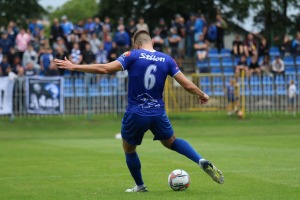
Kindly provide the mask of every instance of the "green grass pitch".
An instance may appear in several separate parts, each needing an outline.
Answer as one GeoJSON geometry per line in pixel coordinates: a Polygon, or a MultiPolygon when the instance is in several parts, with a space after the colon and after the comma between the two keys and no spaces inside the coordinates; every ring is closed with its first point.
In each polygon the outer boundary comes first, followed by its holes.
{"type": "Polygon", "coordinates": [[[158,142],[153,142],[151,132],[146,133],[144,140],[138,151],[142,164],[143,177],[149,191],[148,193],[124,193],[125,189],[135,186],[125,163],[125,157],[122,150],[121,141],[114,138],[115,134],[120,131],[121,117],[108,116],[104,117],[95,117],[89,121],[84,117],[18,118],[11,124],[7,118],[0,118],[0,200],[22,199],[34,200],[61,199],[66,200],[113,199],[164,199],[219,199],[231,199],[243,200],[264,199],[262,200],[277,199],[283,200],[300,199],[300,118],[284,115],[278,115],[270,117],[266,115],[251,115],[246,120],[241,120],[221,114],[192,113],[174,115],[170,116],[176,135],[189,141],[202,156],[210,160],[223,171],[225,178],[225,185],[219,185],[211,180],[197,165],[183,156],[166,149],[158,142]],[[190,174],[191,184],[187,191],[179,192],[173,192],[167,183],[167,178],[170,172],[178,168],[184,169],[190,174]]]}

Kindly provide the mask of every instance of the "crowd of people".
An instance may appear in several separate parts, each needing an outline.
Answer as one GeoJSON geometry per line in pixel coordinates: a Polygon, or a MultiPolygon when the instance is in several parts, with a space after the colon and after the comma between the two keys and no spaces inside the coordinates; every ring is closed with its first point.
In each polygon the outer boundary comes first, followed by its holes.
{"type": "MultiPolygon", "coordinates": [[[[67,72],[58,68],[52,61],[55,58],[62,59],[66,57],[74,63],[106,63],[114,60],[124,52],[130,49],[132,35],[138,30],[144,29],[151,32],[155,49],[169,54],[175,59],[181,68],[183,58],[188,57],[195,58],[201,61],[207,59],[208,50],[213,47],[218,49],[219,53],[224,47],[224,33],[228,26],[222,15],[218,13],[214,22],[208,23],[203,14],[191,14],[187,20],[179,14],[176,14],[171,22],[166,22],[163,18],[159,19],[157,25],[153,30],[149,30],[149,28],[143,17],[138,18],[137,21],[133,18],[129,19],[119,18],[116,26],[112,25],[110,17],[106,17],[102,20],[98,17],[81,20],[74,24],[66,16],[62,16],[60,20],[57,18],[53,19],[50,29],[50,35],[45,35],[45,27],[38,19],[34,19],[29,22],[27,28],[19,27],[12,21],[5,27],[1,27],[0,52],[0,76],[7,76],[10,72],[20,76],[42,75],[49,76],[63,75],[67,72]]],[[[270,46],[265,38],[261,37],[259,44],[255,40],[253,34],[249,33],[243,42],[239,36],[236,36],[232,48],[232,56],[239,59],[238,65],[235,68],[237,74],[244,68],[249,76],[253,73],[259,74],[263,71],[269,74],[274,73],[284,73],[284,64],[279,56],[270,64],[269,52],[270,46]],[[250,64],[246,61],[251,58],[250,64]]],[[[283,55],[291,54],[296,55],[300,55],[300,33],[292,41],[287,35],[279,49],[283,55]]]]}

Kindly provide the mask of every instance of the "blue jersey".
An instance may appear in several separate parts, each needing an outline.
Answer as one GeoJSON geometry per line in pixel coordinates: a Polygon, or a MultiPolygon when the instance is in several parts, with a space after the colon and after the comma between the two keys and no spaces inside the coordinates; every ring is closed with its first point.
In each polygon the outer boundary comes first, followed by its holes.
{"type": "Polygon", "coordinates": [[[176,63],[169,55],[156,51],[149,51],[141,49],[137,49],[129,52],[125,52],[123,55],[118,58],[118,60],[121,64],[124,70],[128,71],[129,80],[128,85],[128,103],[127,112],[134,113],[144,116],[155,116],[163,114],[165,111],[163,97],[163,91],[165,82],[167,75],[174,76],[180,71],[176,63]]]}

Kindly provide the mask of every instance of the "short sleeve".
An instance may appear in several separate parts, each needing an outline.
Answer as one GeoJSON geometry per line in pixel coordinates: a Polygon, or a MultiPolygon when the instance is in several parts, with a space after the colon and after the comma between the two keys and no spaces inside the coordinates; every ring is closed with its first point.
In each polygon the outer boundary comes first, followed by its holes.
{"type": "Polygon", "coordinates": [[[178,72],[179,74],[180,70],[176,62],[173,58],[170,58],[169,63],[170,63],[169,66],[169,75],[172,77],[174,77],[178,72]]]}
{"type": "Polygon", "coordinates": [[[133,59],[134,55],[133,56],[133,51],[127,51],[123,53],[117,60],[121,63],[123,70],[127,70],[131,63],[133,59]]]}

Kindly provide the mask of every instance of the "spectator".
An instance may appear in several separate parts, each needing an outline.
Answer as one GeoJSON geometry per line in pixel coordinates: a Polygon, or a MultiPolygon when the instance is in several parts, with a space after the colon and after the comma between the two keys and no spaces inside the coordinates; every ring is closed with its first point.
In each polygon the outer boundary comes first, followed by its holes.
{"type": "Polygon", "coordinates": [[[42,53],[40,57],[40,61],[41,71],[42,69],[41,73],[47,76],[49,75],[49,70],[50,70],[49,68],[51,63],[53,59],[52,50],[48,45],[47,47],[45,47],[42,51],[42,53]]]}
{"type": "Polygon", "coordinates": [[[269,45],[267,41],[264,37],[262,37],[258,47],[258,57],[261,58],[265,56],[268,56],[269,55],[269,51],[270,49],[269,45]]]}
{"type": "Polygon", "coordinates": [[[244,42],[244,53],[246,57],[251,57],[255,55],[257,55],[257,44],[254,39],[253,36],[253,34],[249,33],[247,36],[247,37],[244,42]]]}
{"type": "Polygon", "coordinates": [[[8,24],[7,29],[8,34],[10,39],[14,41],[16,37],[19,32],[19,30],[14,21],[10,21],[8,24]]]}
{"type": "Polygon", "coordinates": [[[211,23],[208,28],[207,33],[207,37],[210,43],[215,43],[217,41],[218,37],[217,28],[216,24],[212,23],[211,23]]]}
{"type": "Polygon", "coordinates": [[[248,70],[248,66],[247,62],[246,57],[245,55],[242,55],[238,63],[237,62],[237,66],[235,68],[235,72],[236,76],[240,76],[240,71],[243,70],[244,70],[246,75],[250,74],[249,73],[248,70]]]}
{"type": "Polygon", "coordinates": [[[28,27],[29,27],[30,32],[35,38],[35,36],[39,36],[40,31],[44,29],[42,28],[44,28],[42,24],[38,22],[39,21],[35,18],[34,18],[31,23],[30,23],[28,27]]]}
{"type": "Polygon", "coordinates": [[[240,56],[244,54],[244,46],[242,41],[240,40],[240,36],[238,35],[236,35],[234,40],[232,44],[232,54],[235,58],[239,58],[240,56]]]}
{"type": "Polygon", "coordinates": [[[91,46],[92,52],[95,54],[98,52],[100,44],[102,43],[97,37],[97,36],[96,32],[92,34],[90,39],[89,42],[91,46]]]}
{"type": "Polygon", "coordinates": [[[118,57],[118,53],[116,43],[113,42],[112,45],[112,47],[108,53],[108,57],[106,58],[108,58],[108,62],[111,62],[117,59],[118,57]]]}
{"type": "Polygon", "coordinates": [[[175,22],[174,26],[177,30],[177,34],[180,36],[181,40],[180,39],[178,50],[179,48],[179,55],[180,57],[184,57],[185,40],[186,34],[185,29],[184,18],[180,16],[182,15],[177,14],[175,17],[175,22]]]}
{"type": "MultiPolygon", "coordinates": [[[[79,48],[79,44],[78,43],[74,43],[73,46],[72,51],[71,49],[71,54],[69,55],[69,59],[72,63],[76,64],[80,64],[81,63],[83,59],[82,54],[79,48]]],[[[82,74],[80,72],[76,72],[72,71],[71,74],[74,75],[78,75],[82,74]]]]}
{"type": "Polygon", "coordinates": [[[199,37],[199,36],[197,35],[202,34],[206,35],[207,29],[206,20],[204,15],[202,14],[198,14],[197,18],[195,22],[195,27],[194,29],[195,33],[194,37],[195,39],[195,43],[199,37]]]}
{"type": "Polygon", "coordinates": [[[101,39],[102,39],[103,35],[102,37],[103,29],[103,21],[102,23],[99,17],[95,17],[94,19],[95,27],[95,32],[97,37],[101,39]]]}
{"type": "Polygon", "coordinates": [[[130,38],[127,32],[125,32],[125,28],[124,25],[119,25],[118,27],[118,31],[115,33],[113,41],[115,42],[117,46],[118,54],[119,55],[127,50],[128,50],[130,43],[130,38]]]}
{"type": "Polygon", "coordinates": [[[229,116],[233,114],[238,111],[239,105],[239,87],[235,80],[231,78],[230,83],[226,88],[227,100],[228,100],[227,113],[229,116]]]}
{"type": "Polygon", "coordinates": [[[258,57],[254,55],[254,56],[251,57],[251,60],[249,66],[249,76],[248,74],[249,78],[253,73],[257,73],[260,77],[261,73],[261,69],[258,63],[258,57]]]}
{"type": "MultiPolygon", "coordinates": [[[[111,26],[110,17],[106,16],[104,19],[103,30],[104,28],[106,32],[109,33],[111,32],[112,27],[111,26]]],[[[105,37],[104,38],[105,40],[105,37]]]]}
{"type": "Polygon", "coordinates": [[[196,16],[195,14],[191,14],[189,19],[186,23],[186,54],[189,57],[193,57],[194,53],[194,47],[193,49],[194,41],[194,33],[195,27],[194,25],[196,20],[196,16]]]}
{"type": "Polygon", "coordinates": [[[11,67],[13,64],[13,60],[14,62],[15,57],[19,56],[14,47],[11,47],[8,56],[7,54],[8,60],[8,61],[11,67]]]}
{"type": "Polygon", "coordinates": [[[137,30],[136,24],[134,19],[132,18],[130,18],[129,23],[130,24],[126,27],[126,31],[128,32],[130,38],[132,38],[134,34],[137,30]]]}
{"type": "Polygon", "coordinates": [[[15,40],[18,33],[14,31],[13,27],[8,26],[7,29],[8,39],[10,40],[11,44],[11,46],[15,46],[15,40]]]}
{"type": "Polygon", "coordinates": [[[88,18],[86,24],[85,22],[84,29],[85,33],[89,34],[87,35],[93,35],[91,34],[95,33],[95,27],[96,25],[92,18],[88,18]]]}
{"type": "Polygon", "coordinates": [[[269,57],[269,55],[265,55],[263,58],[263,59],[259,64],[260,67],[262,71],[266,74],[271,77],[273,77],[272,73],[271,72],[272,68],[271,63],[269,57]]]}
{"type": "Polygon", "coordinates": [[[202,62],[203,61],[207,58],[207,54],[208,48],[207,42],[206,42],[203,34],[200,34],[199,36],[198,43],[197,41],[194,45],[194,46],[195,51],[196,49],[197,59],[202,62]]]}
{"type": "Polygon", "coordinates": [[[228,26],[226,22],[222,17],[221,14],[217,14],[216,17],[217,34],[216,45],[218,49],[219,54],[222,48],[224,48],[224,36],[225,28],[226,30],[228,26]]]}
{"type": "Polygon", "coordinates": [[[177,29],[173,27],[171,28],[170,29],[170,36],[168,38],[169,46],[171,51],[171,55],[174,59],[178,59],[180,58],[179,51],[179,42],[181,41],[181,37],[178,35],[177,30],[177,29]]]}
{"type": "Polygon", "coordinates": [[[57,41],[54,43],[53,47],[54,53],[56,53],[58,48],[62,48],[65,52],[68,52],[68,49],[66,45],[64,40],[62,39],[64,38],[58,37],[57,36],[57,41]]]}
{"type": "Polygon", "coordinates": [[[30,41],[30,35],[27,33],[26,32],[24,28],[22,28],[16,38],[16,44],[20,59],[21,57],[22,59],[24,51],[26,51],[28,47],[28,45],[30,41]]]}
{"type": "Polygon", "coordinates": [[[24,71],[25,71],[23,66],[22,65],[21,60],[19,56],[18,56],[14,58],[14,61],[12,67],[12,72],[16,74],[16,75],[20,77],[24,75],[24,71]]]}
{"type": "Polygon", "coordinates": [[[28,47],[28,48],[24,53],[22,60],[23,67],[24,66],[26,66],[29,62],[33,65],[35,69],[40,69],[40,66],[38,64],[38,55],[36,51],[34,50],[32,45],[30,44],[28,47]]]}
{"type": "Polygon", "coordinates": [[[84,32],[81,36],[79,43],[79,47],[81,52],[84,52],[86,49],[85,50],[86,44],[89,44],[89,42],[86,34],[84,32]]]}
{"type": "Polygon", "coordinates": [[[2,34],[0,41],[0,48],[2,48],[2,53],[6,55],[9,53],[9,50],[12,46],[13,48],[13,43],[9,37],[8,38],[8,34],[5,30],[2,34]]]}
{"type": "Polygon", "coordinates": [[[51,76],[58,76],[59,74],[59,72],[56,64],[52,61],[51,60],[49,67],[48,74],[46,75],[51,76]]]}
{"type": "Polygon", "coordinates": [[[2,61],[0,63],[0,67],[1,75],[4,76],[8,76],[8,74],[12,69],[10,63],[9,64],[8,59],[6,55],[5,54],[2,58],[2,61]]]}
{"type": "Polygon", "coordinates": [[[85,33],[85,29],[84,22],[83,20],[79,20],[75,26],[74,25],[74,29],[73,33],[77,35],[78,38],[82,37],[80,36],[85,33]]]}
{"type": "Polygon", "coordinates": [[[43,47],[50,46],[49,41],[45,34],[45,30],[41,30],[40,32],[39,39],[40,46],[43,47]]]}
{"type": "Polygon", "coordinates": [[[104,49],[104,45],[102,42],[99,46],[99,49],[97,53],[96,54],[96,63],[102,64],[107,63],[108,52],[104,49]]]}
{"type": "Polygon", "coordinates": [[[35,36],[31,42],[32,47],[33,45],[33,49],[37,52],[40,52],[41,47],[39,38],[37,35],[36,38],[35,36]]]}
{"type": "Polygon", "coordinates": [[[109,34],[104,42],[104,48],[107,52],[111,52],[110,51],[112,48],[113,44],[112,39],[110,35],[109,34]]]}
{"type": "Polygon", "coordinates": [[[84,50],[82,57],[83,55],[83,63],[86,64],[90,64],[95,63],[95,54],[93,53],[91,49],[91,45],[88,43],[87,43],[85,48],[85,52],[84,50]]]}
{"type": "Polygon", "coordinates": [[[72,23],[73,22],[68,21],[68,19],[66,15],[64,15],[63,17],[62,15],[62,19],[61,17],[62,21],[61,26],[65,37],[66,37],[72,33],[73,33],[74,29],[74,27],[72,23]]]}
{"type": "Polygon", "coordinates": [[[299,56],[300,54],[300,33],[297,33],[296,37],[292,42],[292,50],[294,54],[294,56],[299,56]]]}
{"type": "MultiPolygon", "coordinates": [[[[58,46],[55,53],[55,58],[63,60],[65,57],[68,57],[67,53],[62,47],[58,46]]],[[[61,68],[57,69],[59,70],[59,75],[62,76],[64,75],[65,70],[61,68]]]]}
{"type": "Polygon", "coordinates": [[[160,35],[160,30],[159,28],[155,28],[154,32],[154,36],[152,37],[153,47],[156,51],[160,51],[161,52],[163,51],[163,47],[164,41],[160,35]]]}
{"type": "MultiPolygon", "coordinates": [[[[291,80],[290,83],[288,90],[288,110],[289,112],[293,111],[293,109],[297,108],[296,107],[296,101],[297,89],[295,84],[293,80],[291,80]]],[[[294,109],[294,114],[295,114],[295,110],[294,109]]]]}
{"type": "Polygon", "coordinates": [[[74,43],[78,43],[79,41],[79,39],[77,35],[75,34],[70,34],[68,37],[67,48],[69,53],[72,51],[74,43]]]}
{"type": "Polygon", "coordinates": [[[147,30],[145,31],[149,32],[149,28],[147,24],[144,22],[144,18],[143,17],[139,17],[139,19],[137,25],[136,24],[137,31],[140,30],[147,30]]]}
{"type": "Polygon", "coordinates": [[[281,56],[286,56],[287,54],[287,56],[291,54],[291,41],[289,36],[288,35],[284,35],[284,38],[282,44],[280,46],[280,50],[281,56]]]}
{"type": "Polygon", "coordinates": [[[34,64],[33,63],[29,61],[25,66],[24,73],[25,76],[32,76],[37,75],[37,73],[34,67],[34,64]]]}
{"type": "Polygon", "coordinates": [[[168,33],[169,29],[165,22],[166,21],[162,18],[159,19],[159,23],[158,27],[160,30],[160,35],[165,41],[165,42],[167,41],[168,33]]]}
{"type": "Polygon", "coordinates": [[[58,18],[54,18],[53,20],[53,24],[51,26],[50,31],[50,35],[49,40],[50,38],[50,44],[52,48],[53,46],[57,40],[58,37],[63,38],[64,38],[64,33],[62,27],[60,26],[58,18]]]}
{"type": "Polygon", "coordinates": [[[284,75],[285,66],[283,61],[280,56],[276,56],[275,60],[272,63],[272,72],[275,78],[276,78],[276,75],[284,75]]]}

